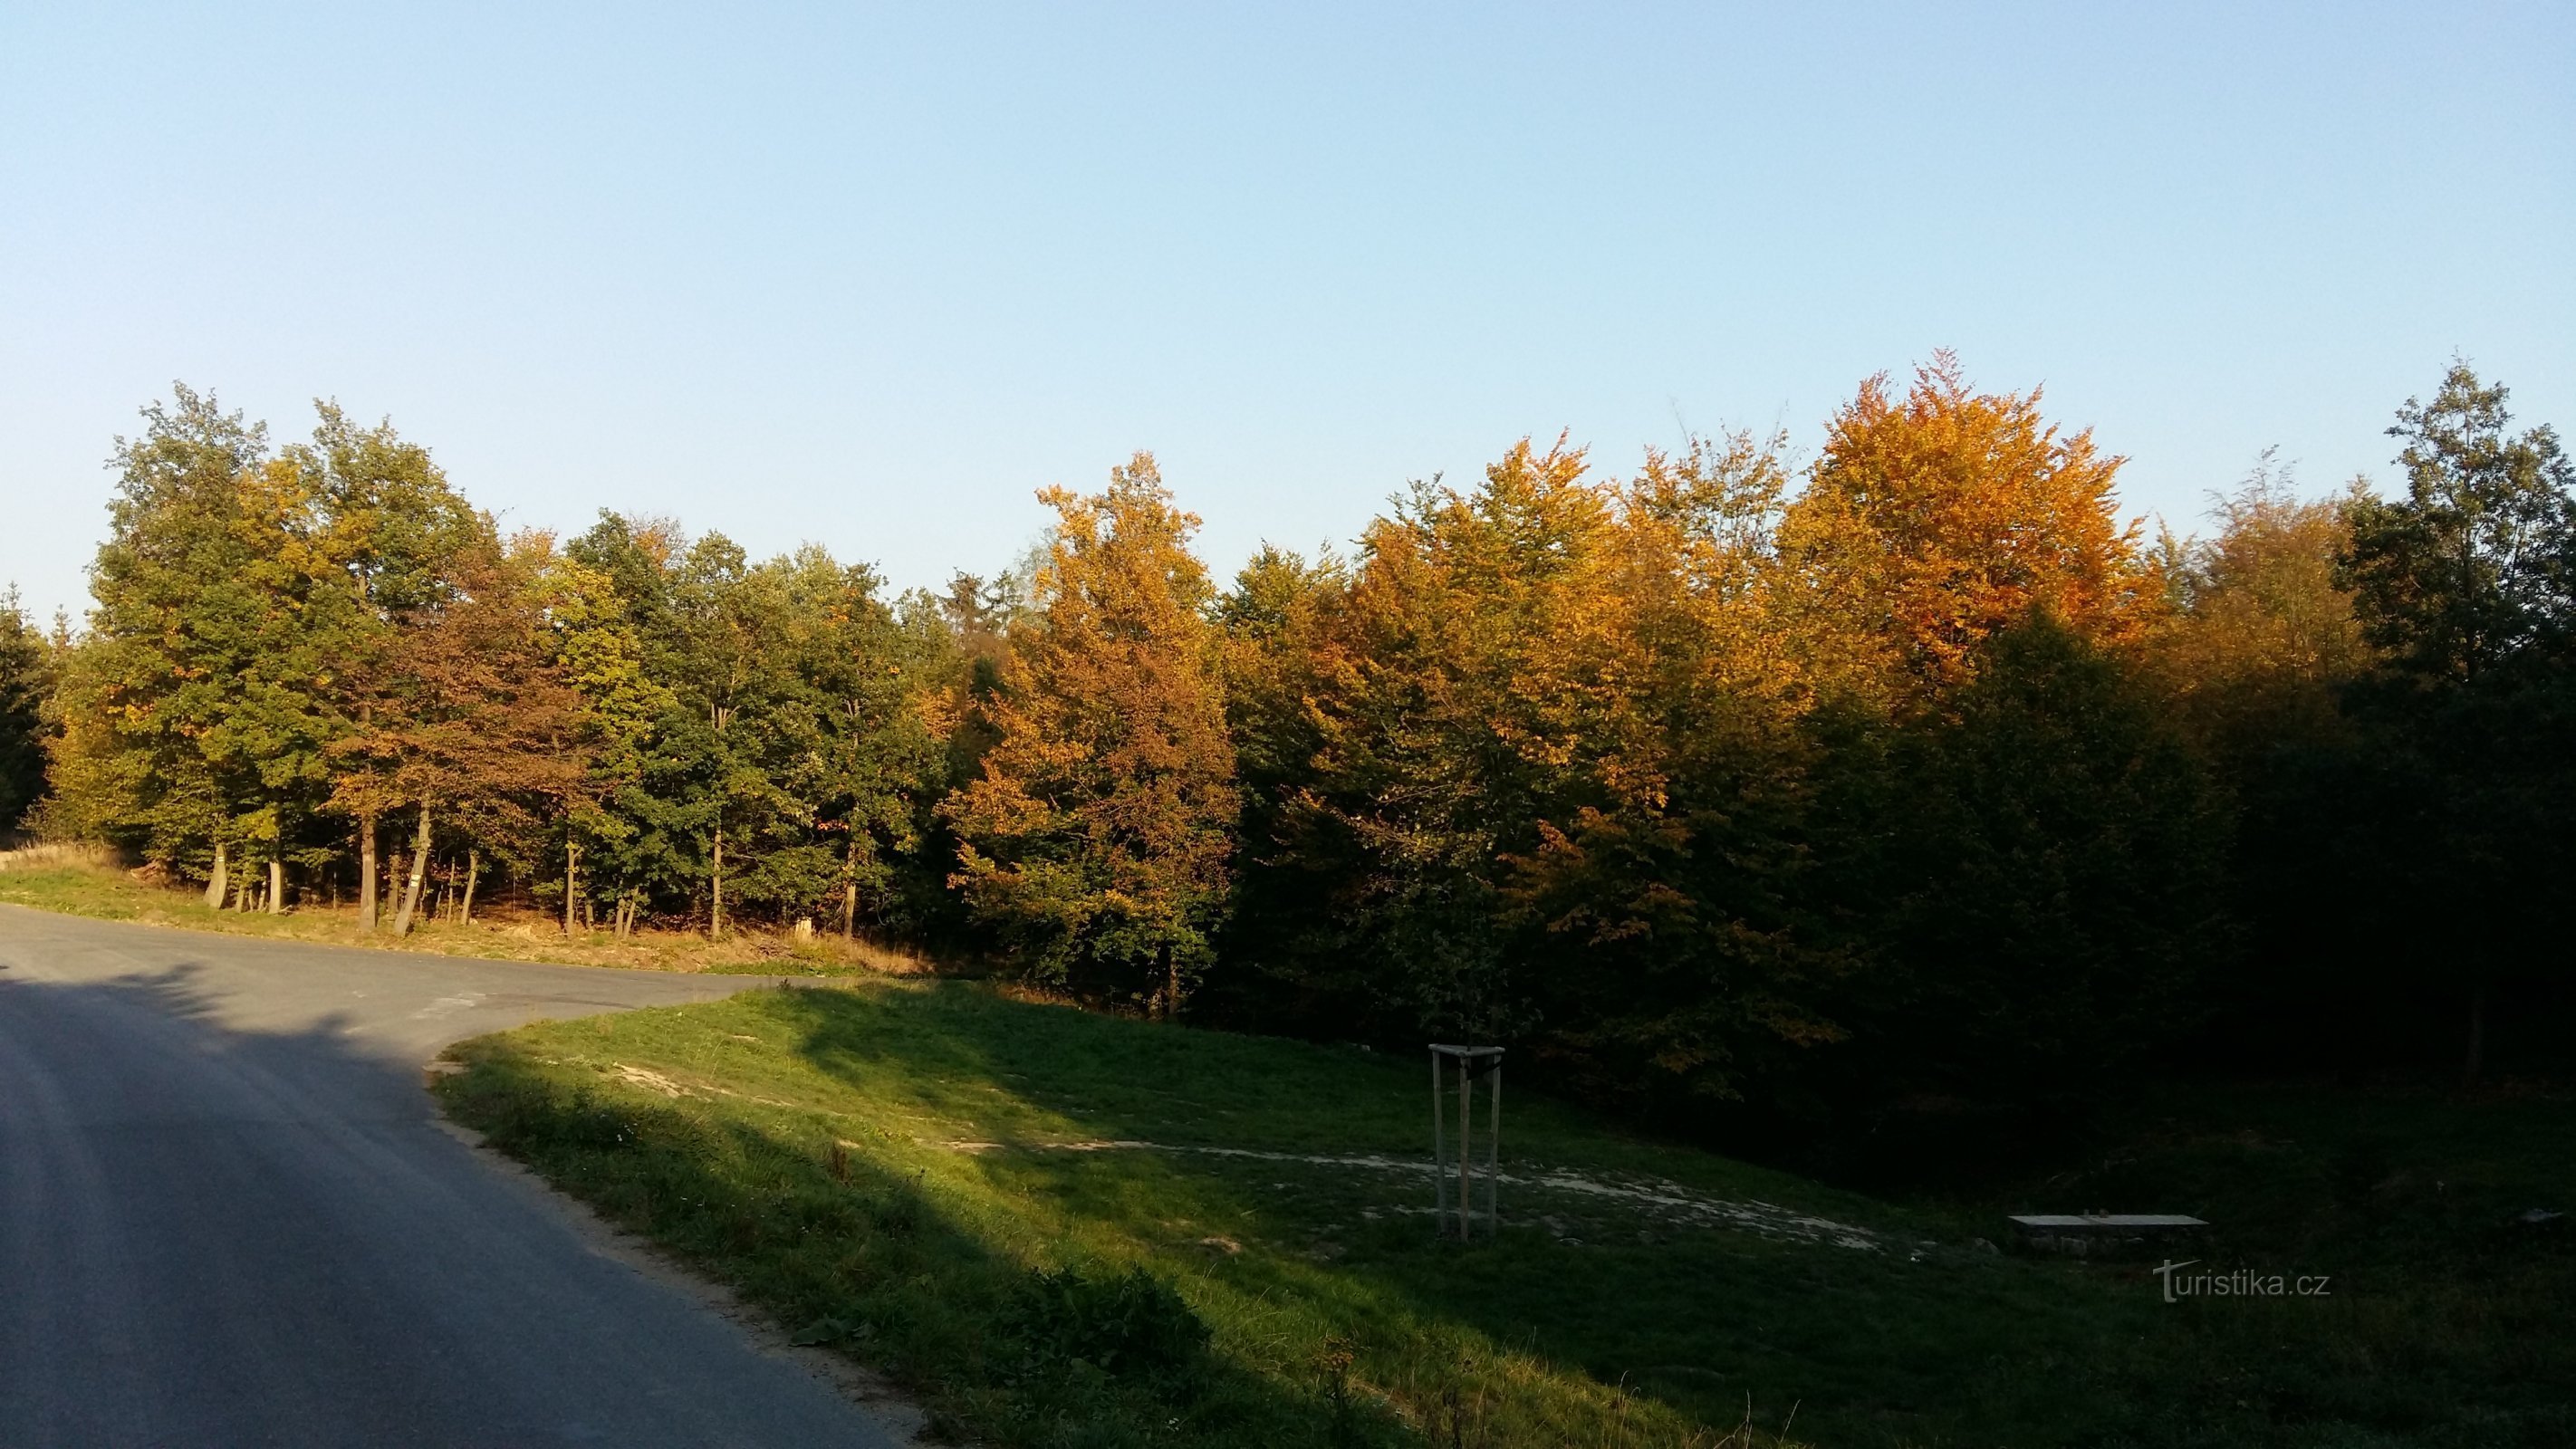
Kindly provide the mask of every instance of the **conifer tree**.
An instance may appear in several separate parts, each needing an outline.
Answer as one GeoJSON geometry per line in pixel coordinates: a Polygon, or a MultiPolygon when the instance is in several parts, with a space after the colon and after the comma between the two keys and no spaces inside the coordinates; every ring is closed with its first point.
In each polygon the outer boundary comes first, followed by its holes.
{"type": "Polygon", "coordinates": [[[15,829],[45,792],[49,727],[45,712],[53,694],[53,647],[27,619],[14,586],[0,597],[0,835],[15,829]]]}

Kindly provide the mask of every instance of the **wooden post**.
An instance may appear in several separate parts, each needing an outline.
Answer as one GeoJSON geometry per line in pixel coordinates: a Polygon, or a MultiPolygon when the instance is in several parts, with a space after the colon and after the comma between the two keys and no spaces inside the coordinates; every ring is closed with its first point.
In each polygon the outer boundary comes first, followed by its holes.
{"type": "Polygon", "coordinates": [[[1431,1052],[1431,1100],[1435,1142],[1433,1159],[1435,1186],[1435,1236],[1446,1234],[1448,1219],[1447,1194],[1448,1173],[1445,1149],[1444,1123],[1445,1111],[1443,1055],[1435,1045],[1431,1052]]]}
{"type": "Polygon", "coordinates": [[[1484,1151],[1484,1213],[1490,1237],[1499,1230],[1500,1068],[1504,1049],[1431,1043],[1435,1187],[1435,1233],[1446,1237],[1451,1231],[1450,1178],[1453,1168],[1456,1176],[1455,1234],[1462,1242],[1472,1239],[1477,1215],[1474,1099],[1479,1077],[1490,1076],[1488,1140],[1484,1151]],[[1453,1160],[1447,1148],[1448,1074],[1454,1066],[1456,1077],[1458,1147],[1453,1160]]]}
{"type": "Polygon", "coordinates": [[[567,864],[565,878],[565,892],[563,933],[568,938],[573,936],[576,910],[577,874],[579,850],[578,843],[567,840],[567,864]]]}
{"type": "Polygon", "coordinates": [[[361,929],[370,933],[377,929],[379,912],[379,895],[377,822],[374,813],[361,814],[359,822],[359,847],[360,853],[358,910],[361,929]]]}
{"type": "Polygon", "coordinates": [[[1459,1196],[1459,1236],[1463,1242],[1472,1237],[1473,1208],[1472,1145],[1472,1108],[1473,1084],[1469,1059],[1462,1056],[1458,1062],[1460,1113],[1459,1196]]]}
{"type": "Polygon", "coordinates": [[[1496,1057],[1486,1065],[1491,1079],[1490,1115],[1491,1119],[1486,1166],[1487,1188],[1487,1221],[1489,1237],[1498,1235],[1499,1225],[1498,1205],[1501,1074],[1500,1058],[1496,1057]]]}
{"type": "Polygon", "coordinates": [[[714,831],[713,848],[713,866],[711,888],[710,940],[720,939],[723,932],[723,832],[720,814],[714,831]]]}

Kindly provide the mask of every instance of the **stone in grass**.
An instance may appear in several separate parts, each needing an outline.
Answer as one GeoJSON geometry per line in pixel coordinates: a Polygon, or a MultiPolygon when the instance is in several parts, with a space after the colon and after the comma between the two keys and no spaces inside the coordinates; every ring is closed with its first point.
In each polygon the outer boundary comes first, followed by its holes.
{"type": "Polygon", "coordinates": [[[2096,1214],[2039,1214],[2011,1216],[2019,1243],[2030,1252],[2086,1258],[2110,1256],[2174,1240],[2209,1226],[2204,1220],[2182,1214],[2096,1214]]]}

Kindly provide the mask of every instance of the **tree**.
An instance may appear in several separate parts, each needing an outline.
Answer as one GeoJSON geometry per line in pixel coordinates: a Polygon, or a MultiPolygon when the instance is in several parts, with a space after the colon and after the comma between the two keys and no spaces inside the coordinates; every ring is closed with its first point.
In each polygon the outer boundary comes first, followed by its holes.
{"type": "Polygon", "coordinates": [[[42,634],[27,621],[14,586],[0,597],[0,834],[14,830],[45,792],[49,727],[45,717],[53,690],[51,649],[42,634]]]}
{"type": "Polygon", "coordinates": [[[344,763],[334,807],[362,819],[406,808],[418,812],[408,874],[393,922],[396,935],[407,932],[419,908],[439,812],[486,847],[530,865],[527,845],[543,838],[547,822],[571,809],[587,776],[589,740],[583,731],[579,697],[564,679],[536,605],[529,558],[509,556],[491,536],[486,532],[456,554],[431,598],[395,612],[396,631],[359,697],[364,724],[338,747],[344,763]]]}
{"type": "Polygon", "coordinates": [[[1269,970],[1339,1007],[1362,1030],[1429,1029],[1489,1042],[1514,1037],[1532,1021],[1526,964],[1511,950],[1503,879],[1509,859],[1538,848],[1540,820],[1569,818],[1599,781],[1581,769],[1633,725],[1610,673],[1621,600],[1605,586],[1617,519],[1615,502],[1588,480],[1585,455],[1562,442],[1543,452],[1525,438],[1488,469],[1474,492],[1418,483],[1363,535],[1361,562],[1299,689],[1309,698],[1311,753],[1262,849],[1266,865],[1307,881],[1322,909],[1263,952],[1269,970]]]}
{"type": "Polygon", "coordinates": [[[2409,398],[2388,434],[2405,442],[2397,461],[2407,474],[2407,497],[2393,502],[2359,496],[2348,509],[2351,540],[2343,570],[2365,632],[2402,668],[2424,682],[2470,683],[2515,656],[2563,657],[2576,624],[2576,477],[2552,429],[2544,425],[2510,437],[2505,387],[2482,385],[2466,362],[2454,362],[2431,404],[2409,398]]]}
{"type": "Polygon", "coordinates": [[[845,938],[855,935],[863,904],[872,917],[883,918],[891,902],[895,857],[919,849],[921,802],[936,791],[945,750],[928,705],[943,642],[905,624],[881,597],[876,573],[863,566],[841,567],[815,549],[791,562],[800,595],[799,614],[808,622],[798,671],[810,699],[811,744],[801,753],[801,792],[815,804],[808,827],[841,843],[838,883],[840,928],[845,938]]]}
{"type": "Polygon", "coordinates": [[[1592,727],[1572,780],[1538,825],[1536,846],[1508,857],[1503,894],[1542,1029],[1532,1044],[1585,1096],[1633,1108],[1660,1105],[1698,1122],[1712,1105],[1761,1097],[1774,1110],[1820,1052],[1847,1038],[1840,995],[1850,956],[1809,912],[1812,747],[1802,728],[1816,685],[1772,611],[1775,530],[1788,482],[1783,439],[1740,433],[1694,441],[1680,456],[1649,451],[1639,476],[1612,490],[1618,517],[1592,587],[1616,600],[1615,626],[1596,634],[1597,678],[1620,699],[1617,728],[1592,727]]]}
{"type": "Polygon", "coordinates": [[[1187,543],[1199,520],[1175,508],[1151,455],[1139,452],[1096,496],[1050,487],[1039,498],[1059,514],[1029,621],[1013,630],[1006,680],[987,705],[998,739],[983,757],[981,774],[951,799],[945,811],[962,841],[954,883],[1034,975],[1088,994],[1144,1002],[1175,1016],[1210,958],[1210,938],[1224,911],[1238,795],[1225,723],[1220,637],[1206,613],[1213,590],[1187,543]]]}
{"type": "Polygon", "coordinates": [[[1786,481],[1776,441],[1737,435],[1648,460],[1634,482],[1596,480],[1579,450],[1516,444],[1471,492],[1420,484],[1370,530],[1349,581],[1311,579],[1284,555],[1257,559],[1227,601],[1248,694],[1239,741],[1261,799],[1248,813],[1245,955],[1336,1031],[1390,1037],[1423,1031],[1520,1042],[1586,1095],[1629,1102],[1729,1098],[1784,1055],[1836,1038],[1815,980],[1831,967],[1794,929],[1802,680],[1765,619],[1769,533],[1786,481]]]}
{"type": "MultiPolygon", "coordinates": [[[[675,703],[670,689],[647,673],[643,642],[627,601],[610,575],[575,553],[533,547],[535,597],[551,636],[552,661],[579,699],[580,730],[592,743],[588,777],[565,821],[567,851],[589,860],[592,891],[611,907],[614,934],[629,936],[646,904],[657,850],[647,822],[654,805],[643,789],[650,746],[658,721],[675,703]]],[[[592,552],[634,542],[622,521],[609,514],[591,534],[592,552]]]]}
{"type": "Polygon", "coordinates": [[[2387,657],[2384,667],[2349,693],[2361,740],[2353,757],[2318,774],[2319,812],[2344,827],[2326,837],[2345,865],[2337,902],[2358,929],[2352,949],[2384,990],[2459,990],[2466,998],[2462,1080],[2475,1081],[2484,1066],[2488,1000],[2500,984],[2557,958],[2576,909],[2568,883],[2576,854],[2568,823],[2576,814],[2576,475],[2549,426],[2511,433],[2504,386],[2483,384],[2466,363],[2454,362],[2430,404],[2409,398],[2392,429],[2409,484],[2404,499],[2355,498],[2348,511],[2350,543],[2340,562],[2364,633],[2387,657]]]}
{"type": "Polygon", "coordinates": [[[221,735],[262,664],[263,628],[279,622],[269,563],[281,542],[244,516],[240,481],[268,460],[266,429],[222,410],[216,398],[174,383],[173,403],[146,406],[143,436],[117,440],[110,531],[91,568],[94,609],[87,641],[67,665],[58,790],[62,828],[135,849],[157,863],[209,876],[209,900],[219,902],[227,886],[226,867],[260,792],[250,761],[221,735]]]}
{"type": "Polygon", "coordinates": [[[407,650],[406,630],[437,619],[439,604],[453,596],[456,562],[475,548],[491,548],[490,527],[454,490],[426,448],[403,438],[388,419],[361,429],[334,403],[316,401],[317,424],[309,443],[286,450],[319,509],[307,567],[330,584],[310,595],[311,635],[325,642],[331,665],[327,697],[339,725],[326,749],[333,754],[331,800],[357,827],[359,920],[370,931],[380,922],[378,818],[401,793],[388,781],[361,777],[391,767],[391,757],[379,746],[399,733],[400,721],[374,719],[377,703],[403,692],[389,676],[407,650]]]}
{"type": "Polygon", "coordinates": [[[1953,355],[1942,351],[1899,399],[1884,374],[1869,379],[1829,424],[1827,441],[1803,494],[1787,509],[1779,528],[1784,610],[1819,621],[1809,631],[1890,672],[1901,696],[1954,687],[1972,671],[1981,642],[2041,608],[2086,637],[2115,643],[2135,639],[2151,615],[2159,592],[2136,547],[2136,530],[2116,517],[2113,488],[2122,459],[2097,452],[2089,429],[2064,436],[2040,412],[2041,392],[1977,394],[1953,355]]]}
{"type": "Polygon", "coordinates": [[[2342,727],[2336,691],[2371,669],[2375,657],[2337,574],[2337,561],[2350,542],[2349,517],[2362,495],[2302,501],[2295,491],[2291,471],[2268,449],[2238,489],[2215,499],[2216,537],[2170,546],[2164,570],[2174,607],[2154,636],[2150,657],[2196,733],[2241,776],[2258,767],[2264,752],[2291,745],[2315,746],[2339,737],[2342,727]]]}
{"type": "Polygon", "coordinates": [[[1864,1048],[1883,1056],[1878,1071],[1897,1087],[2062,1108],[2080,1106],[2118,1071],[2197,1024],[2202,991],[2232,948],[2223,892],[2228,816],[2189,743],[2151,690],[2115,656],[2042,612],[1990,638],[1947,719],[1900,739],[1885,820],[1889,852],[1877,881],[1886,914],[1871,926],[1887,970],[1864,1048]]]}

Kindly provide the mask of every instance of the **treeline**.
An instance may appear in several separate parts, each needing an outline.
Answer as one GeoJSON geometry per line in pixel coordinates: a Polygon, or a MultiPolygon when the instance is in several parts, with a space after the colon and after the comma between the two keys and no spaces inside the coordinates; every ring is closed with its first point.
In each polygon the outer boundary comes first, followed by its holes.
{"type": "Polygon", "coordinates": [[[2146,537],[2116,511],[2117,458],[2045,419],[2038,394],[1979,393],[1946,355],[1905,382],[1866,382],[1802,466],[1783,437],[1711,437],[1615,477],[1566,444],[1514,446],[1475,486],[1412,485],[1344,556],[1266,549],[1224,584],[1190,551],[1194,527],[1141,453],[1095,494],[1051,489],[1052,534],[1011,576],[903,594],[817,548],[757,563],[725,538],[611,513],[577,538],[500,533],[410,440],[324,405],[310,439],[287,447],[185,388],[116,453],[121,475],[87,629],[47,644],[18,619],[0,652],[52,763],[43,829],[110,840],[243,906],[343,897],[390,930],[502,887],[584,930],[817,923],[941,942],[1092,1002],[1247,1027],[1403,1044],[1431,1035],[1492,1040],[1594,1100],[1712,1121],[1863,1124],[1910,1103],[2072,1109],[2141,1062],[2186,1053],[2345,1066],[2449,1056],[2474,1074],[2499,1019],[2528,1026],[2564,1000],[2576,812],[2576,480],[2550,429],[2513,430],[2503,391],[2460,365],[2395,420],[2402,490],[2303,500],[2270,459],[2220,504],[2207,538],[2146,537]]]}

